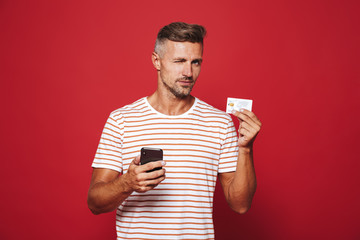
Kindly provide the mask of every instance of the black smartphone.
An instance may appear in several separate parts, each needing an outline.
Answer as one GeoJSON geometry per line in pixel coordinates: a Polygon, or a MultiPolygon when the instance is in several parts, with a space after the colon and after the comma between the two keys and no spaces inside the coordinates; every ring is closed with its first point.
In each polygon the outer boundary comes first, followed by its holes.
{"type": "MultiPolygon", "coordinates": [[[[140,161],[141,165],[145,164],[149,162],[163,160],[163,150],[159,148],[155,148],[143,147],[142,149],[141,147],[141,152],[140,161]]],[[[162,169],[162,167],[158,167],[160,168],[155,168],[151,170],[150,170],[146,172],[150,172],[162,169]]]]}

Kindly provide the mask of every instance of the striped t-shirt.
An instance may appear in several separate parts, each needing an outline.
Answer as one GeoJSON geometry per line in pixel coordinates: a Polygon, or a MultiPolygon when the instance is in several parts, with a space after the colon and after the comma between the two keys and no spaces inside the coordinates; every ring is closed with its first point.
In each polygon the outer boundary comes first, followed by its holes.
{"type": "Polygon", "coordinates": [[[170,116],[159,113],[150,105],[145,97],[131,104],[116,110],[111,113],[105,125],[92,167],[97,168],[106,168],[126,173],[130,163],[140,152],[141,147],[163,148],[163,158],[166,163],[166,178],[155,188],[145,193],[134,192],[117,208],[116,227],[118,239],[214,239],[214,233],[212,216],[213,196],[218,173],[235,171],[236,167],[238,151],[237,142],[237,134],[231,117],[224,112],[219,110],[196,98],[192,107],[183,115],[170,116]]]}

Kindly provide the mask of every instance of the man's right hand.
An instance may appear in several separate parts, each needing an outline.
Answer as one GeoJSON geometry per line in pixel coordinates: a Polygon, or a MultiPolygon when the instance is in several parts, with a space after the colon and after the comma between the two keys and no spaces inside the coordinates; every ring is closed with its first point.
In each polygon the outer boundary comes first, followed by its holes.
{"type": "Polygon", "coordinates": [[[144,165],[140,165],[140,156],[137,156],[131,163],[127,172],[123,175],[124,181],[127,187],[129,192],[135,191],[141,193],[146,192],[154,188],[161,182],[165,179],[165,169],[163,168],[159,170],[148,172],[150,170],[161,167],[165,165],[165,161],[158,161],[150,162],[144,165]]]}
{"type": "Polygon", "coordinates": [[[140,166],[140,158],[138,155],[131,163],[129,167],[128,172],[120,176],[120,173],[114,170],[103,168],[94,168],[88,194],[88,205],[90,209],[94,214],[98,214],[113,211],[134,191],[139,192],[146,192],[156,187],[159,183],[165,179],[165,169],[163,168],[159,170],[148,172],[146,172],[155,168],[164,166],[166,162],[162,161],[151,162],[140,166]]]}

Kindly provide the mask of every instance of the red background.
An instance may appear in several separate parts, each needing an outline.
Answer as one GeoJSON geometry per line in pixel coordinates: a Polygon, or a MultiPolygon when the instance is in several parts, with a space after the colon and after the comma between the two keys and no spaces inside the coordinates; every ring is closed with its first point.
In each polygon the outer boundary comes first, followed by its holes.
{"type": "Polygon", "coordinates": [[[219,183],[216,194],[214,214],[217,239],[360,239],[359,220],[359,121],[360,58],[359,1],[279,1],[162,1],[19,1],[1,0],[0,8],[1,143],[0,206],[1,217],[0,239],[115,239],[114,213],[95,216],[87,209],[86,198],[92,169],[91,165],[106,118],[111,111],[152,93],[156,87],[156,73],[151,63],[150,58],[157,32],[162,26],[173,21],[183,21],[205,25],[209,33],[206,39],[202,72],[193,91],[194,95],[224,111],[227,97],[249,98],[254,100],[253,110],[264,124],[255,145],[255,163],[258,179],[258,187],[251,210],[244,215],[237,215],[227,207],[219,183]]]}

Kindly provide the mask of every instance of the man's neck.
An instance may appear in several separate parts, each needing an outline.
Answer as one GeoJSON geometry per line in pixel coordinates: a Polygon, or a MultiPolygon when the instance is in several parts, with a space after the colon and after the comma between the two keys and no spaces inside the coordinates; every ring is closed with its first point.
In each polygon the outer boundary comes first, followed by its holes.
{"type": "Polygon", "coordinates": [[[172,116],[184,114],[186,112],[193,106],[195,99],[194,97],[190,95],[184,98],[178,98],[174,96],[162,94],[161,95],[159,91],[157,91],[147,98],[147,99],[149,103],[154,109],[163,114],[172,116]]]}

